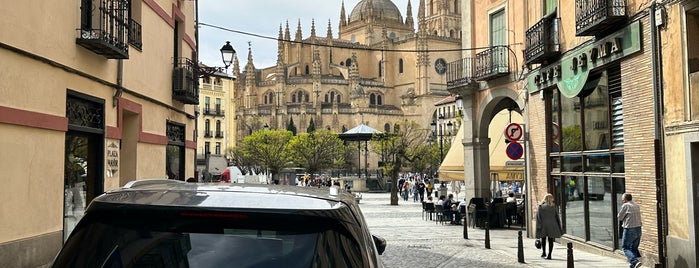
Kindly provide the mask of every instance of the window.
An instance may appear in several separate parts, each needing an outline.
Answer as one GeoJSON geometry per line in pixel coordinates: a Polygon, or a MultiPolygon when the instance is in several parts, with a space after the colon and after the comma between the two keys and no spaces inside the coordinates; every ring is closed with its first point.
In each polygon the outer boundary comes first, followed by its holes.
{"type": "Polygon", "coordinates": [[[274,104],[274,93],[272,92],[270,92],[264,95],[264,104],[274,104]]]}
{"type": "Polygon", "coordinates": [[[377,95],[377,105],[381,105],[383,104],[382,101],[382,95],[377,95]]]}
{"type": "Polygon", "coordinates": [[[376,95],[373,93],[371,93],[370,96],[370,105],[376,105],[376,95]]]}
{"type": "Polygon", "coordinates": [[[216,104],[215,110],[216,108],[216,114],[220,114],[221,110],[221,100],[220,98],[216,98],[215,103],[216,103],[215,106],[216,104]]]}
{"type": "Polygon", "coordinates": [[[383,66],[382,61],[379,61],[378,64],[378,77],[382,77],[383,75],[383,66]]]}
{"type": "Polygon", "coordinates": [[[140,23],[141,21],[141,16],[142,10],[141,6],[143,1],[130,1],[130,10],[129,14],[130,18],[129,23],[129,44],[138,50],[142,50],[142,28],[140,23]]]}
{"type": "Polygon", "coordinates": [[[166,125],[166,130],[168,141],[166,149],[166,172],[168,179],[179,180],[184,181],[185,163],[185,125],[173,122],[168,122],[166,125]]]}
{"type": "Polygon", "coordinates": [[[547,15],[552,13],[556,11],[557,7],[557,4],[558,0],[544,0],[545,7],[544,8],[545,14],[543,15],[547,15]]]}
{"type": "Polygon", "coordinates": [[[305,74],[308,75],[310,74],[310,70],[309,65],[305,65],[305,74]]]}
{"type": "Polygon", "coordinates": [[[204,149],[205,154],[209,154],[211,153],[210,150],[210,142],[205,142],[204,149]]]}
{"type": "Polygon", "coordinates": [[[215,149],[215,154],[220,155],[221,153],[221,142],[216,142],[215,149]]]}
{"type": "Polygon", "coordinates": [[[688,90],[685,94],[686,103],[688,104],[685,112],[691,121],[699,120],[699,43],[696,42],[699,35],[699,7],[695,7],[694,9],[687,11],[685,15],[686,21],[684,22],[686,30],[686,44],[689,78],[686,80],[690,81],[688,90]]]}
{"type": "Polygon", "coordinates": [[[352,62],[353,61],[349,58],[345,61],[345,65],[348,67],[350,67],[352,62]]]}
{"type": "Polygon", "coordinates": [[[216,128],[217,136],[221,131],[221,122],[220,120],[216,120],[216,128]]]}
{"type": "Polygon", "coordinates": [[[398,66],[399,70],[400,71],[398,72],[402,74],[404,72],[403,67],[403,59],[399,59],[398,66]]]}
{"type": "Polygon", "coordinates": [[[497,73],[504,73],[508,72],[508,66],[507,62],[508,56],[507,48],[504,46],[507,45],[507,39],[506,18],[504,8],[490,15],[490,47],[497,47],[493,52],[491,57],[493,66],[497,66],[497,73]],[[502,46],[504,47],[498,47],[496,46],[502,46]]]}
{"type": "Polygon", "coordinates": [[[210,97],[206,96],[208,97],[205,97],[205,101],[204,114],[208,114],[210,110],[210,97]]]}
{"type": "Polygon", "coordinates": [[[590,74],[579,96],[568,98],[564,96],[556,89],[544,92],[550,108],[547,118],[548,125],[547,129],[550,142],[549,160],[552,168],[550,173],[555,190],[556,196],[563,213],[562,218],[566,234],[613,248],[619,248],[616,209],[621,203],[621,195],[625,190],[623,138],[623,107],[621,101],[621,82],[620,65],[611,65],[600,73],[590,74]]]}
{"type": "Polygon", "coordinates": [[[211,120],[207,119],[205,121],[205,135],[206,133],[207,135],[210,130],[210,121],[211,120]]]}
{"type": "Polygon", "coordinates": [[[390,123],[385,123],[384,128],[384,132],[389,133],[390,133],[391,126],[390,123]]]}

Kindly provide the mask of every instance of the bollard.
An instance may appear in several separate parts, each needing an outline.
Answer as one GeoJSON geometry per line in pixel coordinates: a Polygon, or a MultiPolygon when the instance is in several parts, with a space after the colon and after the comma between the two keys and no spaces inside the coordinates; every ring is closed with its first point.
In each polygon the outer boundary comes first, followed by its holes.
{"type": "Polygon", "coordinates": [[[486,249],[490,249],[490,239],[489,228],[489,224],[487,220],[485,223],[485,247],[486,249]]]}
{"type": "Polygon", "coordinates": [[[469,239],[468,234],[468,218],[467,214],[464,218],[463,227],[463,238],[465,239],[469,239]]]}
{"type": "Polygon", "coordinates": [[[573,250],[573,246],[572,242],[568,242],[567,245],[567,268],[574,268],[574,263],[573,250]]]}
{"type": "Polygon", "coordinates": [[[520,263],[524,263],[524,255],[523,244],[522,231],[518,231],[518,262],[520,263]]]}

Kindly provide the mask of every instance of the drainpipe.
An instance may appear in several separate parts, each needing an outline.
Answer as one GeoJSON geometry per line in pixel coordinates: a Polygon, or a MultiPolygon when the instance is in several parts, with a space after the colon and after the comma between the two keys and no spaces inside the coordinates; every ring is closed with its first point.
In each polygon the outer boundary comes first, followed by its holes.
{"type": "Polygon", "coordinates": [[[656,18],[656,11],[662,9],[657,9],[657,2],[654,0],[649,8],[650,18],[651,49],[652,57],[654,112],[654,146],[656,199],[657,204],[656,211],[658,250],[659,263],[654,267],[666,267],[666,256],[665,247],[666,243],[665,238],[667,222],[667,204],[665,199],[666,195],[666,183],[664,170],[665,168],[663,118],[664,105],[663,94],[663,80],[662,59],[661,38],[658,32],[658,27],[656,23],[656,19],[662,19],[664,17],[656,18]]]}
{"type": "Polygon", "coordinates": [[[116,91],[113,97],[113,107],[116,108],[118,104],[118,101],[122,94],[123,90],[123,59],[118,59],[117,81],[117,86],[116,91]]]}
{"type": "MultiPolygon", "coordinates": [[[[195,54],[197,58],[193,59],[196,67],[199,68],[199,63],[198,59],[199,55],[199,19],[198,4],[198,0],[195,0],[195,27],[194,31],[196,48],[195,49],[195,54]]],[[[193,139],[195,143],[198,143],[198,126],[199,106],[196,104],[194,114],[194,128],[193,139]]],[[[193,169],[195,178],[198,182],[199,175],[197,169],[197,160],[198,156],[197,153],[198,145],[196,145],[194,149],[193,169]]],[[[207,163],[208,166],[208,160],[207,163]]]]}

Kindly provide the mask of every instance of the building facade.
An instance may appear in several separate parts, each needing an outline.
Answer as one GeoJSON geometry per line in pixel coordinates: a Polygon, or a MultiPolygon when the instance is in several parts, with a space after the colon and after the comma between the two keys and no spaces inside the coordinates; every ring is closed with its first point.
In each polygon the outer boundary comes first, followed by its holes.
{"type": "Polygon", "coordinates": [[[16,267],[39,267],[51,261],[91,200],[106,191],[138,178],[160,178],[183,179],[194,174],[194,106],[197,102],[196,63],[195,1],[165,0],[131,1],[125,0],[56,2],[36,1],[14,2],[0,10],[0,96],[0,168],[3,172],[4,184],[0,189],[0,199],[4,205],[0,209],[0,263],[16,267]]]}
{"type": "MultiPolygon", "coordinates": [[[[340,10],[339,34],[333,34],[333,26],[329,21],[325,34],[318,33],[315,21],[310,28],[310,34],[305,35],[299,22],[294,32],[287,23],[279,26],[277,66],[258,68],[254,66],[252,48],[248,52],[247,62],[242,67],[236,58],[233,65],[236,110],[235,119],[237,143],[250,133],[266,125],[273,129],[285,129],[292,123],[299,132],[305,132],[312,121],[316,128],[325,128],[341,133],[363,123],[381,131],[392,131],[397,123],[405,120],[417,122],[427,128],[432,120],[437,118],[434,104],[447,96],[445,74],[446,63],[460,58],[460,1],[419,1],[417,23],[413,19],[411,2],[406,6],[405,18],[391,0],[362,0],[347,13],[343,3],[340,10]]],[[[369,168],[376,168],[379,160],[376,155],[370,154],[369,168]]]]}
{"type": "MultiPolygon", "coordinates": [[[[197,118],[197,154],[196,158],[199,166],[206,166],[205,162],[207,154],[226,155],[226,150],[236,146],[236,136],[234,120],[235,106],[233,95],[234,77],[230,76],[224,72],[216,71],[210,75],[206,75],[200,79],[199,104],[196,108],[197,118]]],[[[201,170],[197,169],[197,176],[201,170]]]]}
{"type": "Polygon", "coordinates": [[[655,194],[663,175],[656,168],[662,165],[661,148],[656,133],[657,123],[654,119],[654,77],[658,72],[653,63],[651,1],[546,1],[477,1],[463,7],[464,47],[481,48],[448,65],[448,90],[464,96],[466,118],[471,118],[472,123],[464,122],[465,177],[467,197],[488,197],[487,180],[488,163],[487,146],[491,141],[485,127],[499,110],[512,109],[524,115],[526,125],[523,145],[525,152],[529,226],[534,226],[536,207],[547,193],[554,194],[561,211],[565,240],[622,256],[616,213],[621,204],[621,194],[627,192],[633,194],[643,213],[643,235],[640,247],[646,263],[663,262],[664,242],[661,234],[668,227],[655,219],[662,219],[662,194],[655,194]],[[483,71],[502,72],[501,76],[482,77],[483,71]],[[494,66],[498,57],[510,65],[494,66]],[[501,21],[504,34],[496,32],[501,21]],[[500,55],[511,55],[508,60],[500,55]]]}
{"type": "Polygon", "coordinates": [[[657,27],[656,61],[660,63],[661,74],[655,91],[661,99],[656,98],[663,106],[658,107],[664,127],[660,133],[664,147],[664,163],[665,179],[664,193],[667,197],[663,205],[666,212],[664,218],[659,218],[667,227],[663,235],[666,241],[667,267],[697,267],[699,263],[699,231],[697,227],[699,223],[699,178],[699,44],[696,40],[699,36],[699,1],[663,1],[653,7],[657,12],[653,12],[657,27]]]}

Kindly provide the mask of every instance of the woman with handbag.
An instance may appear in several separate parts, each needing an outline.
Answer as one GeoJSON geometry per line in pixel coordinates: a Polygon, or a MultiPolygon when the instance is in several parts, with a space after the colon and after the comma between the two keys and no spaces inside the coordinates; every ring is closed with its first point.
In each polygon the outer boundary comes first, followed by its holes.
{"type": "Polygon", "coordinates": [[[551,255],[553,248],[553,243],[555,238],[560,238],[562,234],[561,222],[558,211],[554,198],[552,194],[547,194],[544,198],[542,202],[538,207],[536,219],[536,238],[541,240],[540,242],[542,250],[541,258],[551,259],[551,255]],[[548,255],[546,255],[546,241],[547,239],[549,248],[548,255]]]}

